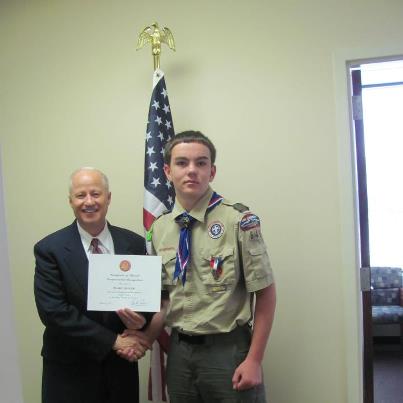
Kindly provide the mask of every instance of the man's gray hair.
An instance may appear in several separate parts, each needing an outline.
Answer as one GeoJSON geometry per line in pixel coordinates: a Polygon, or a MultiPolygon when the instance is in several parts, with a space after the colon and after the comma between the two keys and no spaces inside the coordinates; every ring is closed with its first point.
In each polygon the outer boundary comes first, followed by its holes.
{"type": "Polygon", "coordinates": [[[107,192],[109,192],[109,181],[106,175],[101,171],[100,170],[93,167],[82,167],[78,169],[77,169],[70,175],[69,186],[69,194],[71,194],[72,189],[72,185],[73,177],[78,173],[82,171],[94,171],[100,174],[101,178],[102,178],[103,184],[107,192]]]}

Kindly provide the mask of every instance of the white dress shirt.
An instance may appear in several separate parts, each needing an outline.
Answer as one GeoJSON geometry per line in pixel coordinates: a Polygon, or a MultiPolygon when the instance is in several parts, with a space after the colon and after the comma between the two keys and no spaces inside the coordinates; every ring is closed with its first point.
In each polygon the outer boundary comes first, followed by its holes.
{"type": "Polygon", "coordinates": [[[90,246],[93,238],[97,238],[99,241],[99,247],[102,251],[102,253],[107,254],[115,254],[113,240],[107,224],[106,222],[104,228],[96,237],[93,236],[83,229],[77,221],[77,225],[78,229],[84,249],[88,257],[91,252],[90,246]]]}

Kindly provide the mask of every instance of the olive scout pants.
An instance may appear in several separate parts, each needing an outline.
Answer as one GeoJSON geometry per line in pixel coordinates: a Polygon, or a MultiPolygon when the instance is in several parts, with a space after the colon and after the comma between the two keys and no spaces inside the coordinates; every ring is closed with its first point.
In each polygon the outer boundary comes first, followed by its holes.
{"type": "Polygon", "coordinates": [[[170,403],[266,403],[264,384],[244,391],[237,391],[233,389],[232,380],[235,370],[245,358],[250,347],[251,334],[248,326],[242,326],[228,333],[194,336],[185,335],[173,329],[171,335],[167,366],[167,381],[170,403]]]}

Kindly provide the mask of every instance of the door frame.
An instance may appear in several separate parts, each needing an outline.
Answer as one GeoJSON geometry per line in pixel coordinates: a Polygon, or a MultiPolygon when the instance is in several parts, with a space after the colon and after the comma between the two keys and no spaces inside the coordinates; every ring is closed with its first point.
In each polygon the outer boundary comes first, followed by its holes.
{"type": "Polygon", "coordinates": [[[335,110],[335,121],[338,155],[340,226],[340,238],[341,258],[340,267],[343,285],[344,329],[346,401],[350,403],[364,402],[363,371],[363,320],[359,270],[360,264],[359,226],[355,148],[351,115],[351,106],[349,80],[349,69],[351,64],[362,64],[374,61],[385,61],[401,59],[403,54],[403,45],[380,48],[353,48],[336,50],[333,54],[333,63],[335,110]]]}
{"type": "Polygon", "coordinates": [[[351,114],[353,133],[353,141],[355,146],[356,172],[356,195],[358,206],[359,250],[360,292],[361,290],[362,313],[363,355],[362,359],[363,367],[363,399],[364,403],[374,403],[374,382],[373,359],[372,315],[371,293],[370,286],[370,262],[369,239],[368,206],[367,183],[365,146],[365,130],[363,116],[362,95],[361,64],[349,66],[350,84],[350,95],[352,99],[351,105],[352,109],[351,114]]]}

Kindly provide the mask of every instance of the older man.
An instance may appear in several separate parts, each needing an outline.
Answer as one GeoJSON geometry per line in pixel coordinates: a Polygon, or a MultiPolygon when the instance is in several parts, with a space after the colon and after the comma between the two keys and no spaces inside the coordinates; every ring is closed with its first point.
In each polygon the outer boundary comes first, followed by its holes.
{"type": "Polygon", "coordinates": [[[34,283],[35,299],[39,315],[45,327],[42,352],[43,360],[42,393],[42,403],[117,403],[138,402],[138,369],[136,360],[143,356],[146,349],[151,346],[140,330],[129,335],[123,335],[125,328],[142,329],[150,318],[145,314],[132,313],[128,316],[123,313],[87,311],[88,255],[92,253],[129,254],[144,254],[144,238],[128,230],[110,225],[105,219],[111,199],[107,177],[99,170],[92,168],[82,168],[72,173],[69,191],[69,201],[76,218],[72,224],[46,237],[37,243],[34,248],[36,263],[34,283]],[[117,353],[123,351],[131,357],[130,361],[120,357],[117,353]]]}

